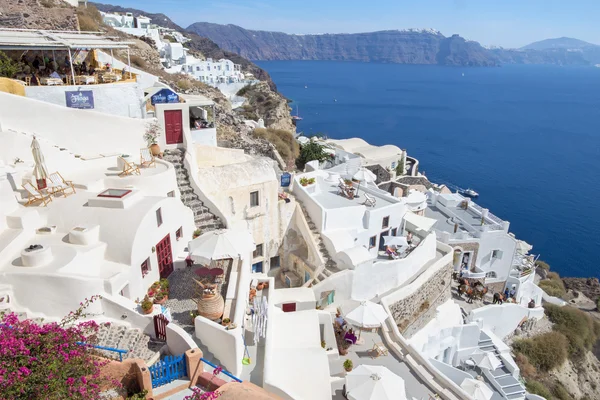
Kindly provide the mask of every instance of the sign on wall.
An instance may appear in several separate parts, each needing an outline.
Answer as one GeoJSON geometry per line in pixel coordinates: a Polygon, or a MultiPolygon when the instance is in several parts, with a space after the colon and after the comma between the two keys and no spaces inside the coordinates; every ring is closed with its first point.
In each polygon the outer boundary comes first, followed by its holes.
{"type": "Polygon", "coordinates": [[[179,97],[176,93],[169,89],[165,88],[166,89],[162,89],[153,95],[151,97],[151,103],[152,105],[164,103],[179,103],[179,97]]]}
{"type": "Polygon", "coordinates": [[[93,91],[89,90],[83,90],[79,91],[65,91],[66,101],[66,106],[71,108],[84,109],[94,109],[94,102],[93,91]]]}
{"type": "Polygon", "coordinates": [[[281,175],[281,186],[283,187],[287,187],[290,185],[291,179],[291,174],[290,174],[286,172],[281,175]]]}

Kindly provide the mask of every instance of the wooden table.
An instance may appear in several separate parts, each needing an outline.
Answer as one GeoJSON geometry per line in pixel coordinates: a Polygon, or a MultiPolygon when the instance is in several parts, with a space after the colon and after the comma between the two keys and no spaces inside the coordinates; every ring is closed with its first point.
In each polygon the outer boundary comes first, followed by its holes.
{"type": "Polygon", "coordinates": [[[96,83],[96,79],[94,76],[82,75],[79,75],[75,76],[75,84],[92,84],[96,83]]]}

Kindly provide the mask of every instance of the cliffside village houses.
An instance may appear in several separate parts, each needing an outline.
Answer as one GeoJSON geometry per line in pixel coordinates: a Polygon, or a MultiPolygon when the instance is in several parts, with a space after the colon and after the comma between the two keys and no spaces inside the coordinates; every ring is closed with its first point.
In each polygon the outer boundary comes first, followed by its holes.
{"type": "MultiPolygon", "coordinates": [[[[110,58],[110,46],[128,46],[94,34],[79,34],[53,43],[51,51],[80,54],[91,41],[98,48],[90,52],[100,64],[109,58],[113,71],[125,67],[127,82],[25,86],[22,95],[0,92],[0,244],[0,309],[14,311],[27,318],[55,321],[77,308],[82,299],[98,294],[104,297],[89,310],[95,320],[113,324],[98,344],[127,351],[153,371],[166,356],[201,351],[204,368],[222,366],[232,384],[253,384],[280,398],[322,400],[353,394],[360,374],[378,377],[372,385],[397,384],[396,398],[422,398],[442,392],[447,399],[470,399],[482,392],[490,399],[532,399],[520,382],[520,371],[503,341],[523,320],[543,318],[542,301],[561,302],[544,294],[534,282],[532,248],[509,233],[510,224],[469,199],[431,182],[419,172],[419,162],[395,145],[373,146],[358,138],[325,142],[332,156],[328,162],[309,161],[304,172],[285,171],[272,154],[250,155],[243,150],[217,147],[214,103],[205,97],[182,95],[159,83],[156,77],[110,58]],[[450,295],[460,277],[466,296],[475,298],[473,306],[450,295]],[[88,107],[76,107],[64,98],[79,93],[93,98],[88,107]],[[491,305],[493,293],[512,293],[507,301],[491,305]],[[126,94],[144,92],[139,105],[126,94]],[[348,373],[346,360],[351,360],[355,370],[348,373]]],[[[13,50],[15,34],[31,53],[48,51],[50,33],[27,31],[0,31],[0,49],[13,50]]],[[[119,28],[152,31],[148,18],[105,14],[105,21],[119,28]]],[[[191,63],[169,43],[164,46],[170,68],[208,65],[208,60],[191,63]]],[[[147,372],[150,395],[163,395],[168,383],[147,372]]],[[[174,378],[195,379],[189,371],[174,378]]],[[[226,71],[241,79],[235,66],[226,71]]]]}

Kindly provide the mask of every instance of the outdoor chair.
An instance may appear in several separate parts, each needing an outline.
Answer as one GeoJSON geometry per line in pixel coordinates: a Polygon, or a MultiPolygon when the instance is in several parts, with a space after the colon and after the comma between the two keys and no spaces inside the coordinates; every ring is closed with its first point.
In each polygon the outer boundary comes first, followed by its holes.
{"type": "Polygon", "coordinates": [[[156,166],[155,162],[155,158],[151,153],[149,148],[142,148],[140,151],[140,166],[145,167],[156,166]]]}
{"type": "Polygon", "coordinates": [[[61,193],[64,197],[68,197],[66,192],[68,190],[72,191],[68,194],[75,194],[76,192],[72,181],[67,181],[63,178],[59,172],[55,172],[49,175],[49,179],[51,183],[48,188],[49,193],[52,195],[59,193],[61,193]]]}
{"type": "Polygon", "coordinates": [[[127,160],[122,157],[119,157],[123,164],[123,170],[119,175],[120,177],[125,176],[131,175],[135,173],[139,175],[141,174],[138,166],[133,163],[129,163],[127,160]]]}
{"type": "Polygon", "coordinates": [[[368,194],[369,193],[364,193],[365,199],[364,205],[374,207],[376,204],[376,199],[368,194]]]}
{"type": "Polygon", "coordinates": [[[388,350],[387,349],[384,345],[383,343],[377,343],[373,340],[374,345],[371,351],[373,355],[372,356],[373,359],[377,358],[380,356],[388,356],[389,354],[388,350]]]}
{"type": "Polygon", "coordinates": [[[41,201],[45,206],[52,201],[51,195],[47,193],[43,193],[34,186],[29,182],[27,182],[21,186],[25,189],[28,195],[28,200],[25,206],[28,206],[36,202],[41,201]]]}

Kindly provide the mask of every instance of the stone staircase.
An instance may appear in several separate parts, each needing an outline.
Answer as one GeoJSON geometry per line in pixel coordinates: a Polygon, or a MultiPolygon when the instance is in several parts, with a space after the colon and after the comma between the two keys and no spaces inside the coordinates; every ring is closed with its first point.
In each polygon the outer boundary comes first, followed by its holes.
{"type": "MultiPolygon", "coordinates": [[[[522,383],[513,376],[503,363],[497,368],[489,372],[488,380],[493,380],[492,385],[501,391],[502,397],[508,400],[523,400],[526,394],[526,390],[522,383]]],[[[489,336],[485,332],[481,331],[478,346],[481,351],[490,352],[497,356],[501,355],[500,353],[489,336]]]]}
{"type": "Polygon", "coordinates": [[[190,184],[190,180],[188,172],[185,167],[183,161],[185,153],[185,149],[174,149],[164,151],[163,159],[171,163],[175,167],[177,182],[183,204],[192,210],[194,214],[194,219],[196,227],[203,233],[223,228],[224,226],[221,220],[209,210],[199,198],[190,184]]]}
{"type": "Polygon", "coordinates": [[[337,267],[336,263],[332,258],[330,254],[322,240],[321,235],[318,231],[316,226],[310,217],[308,213],[302,203],[297,198],[296,200],[301,209],[305,219],[312,234],[317,244],[318,250],[320,254],[325,262],[324,268],[317,277],[315,277],[311,284],[312,285],[316,284],[334,274],[335,273],[340,271],[337,267]]]}
{"type": "MultiPolygon", "coordinates": [[[[123,359],[136,358],[143,359],[149,366],[160,358],[160,350],[166,343],[158,341],[145,334],[138,328],[131,329],[123,325],[117,325],[109,323],[101,323],[97,335],[97,345],[130,351],[126,354],[123,354],[123,359]]],[[[104,357],[119,360],[119,354],[115,352],[104,350],[96,350],[104,357]]]]}

